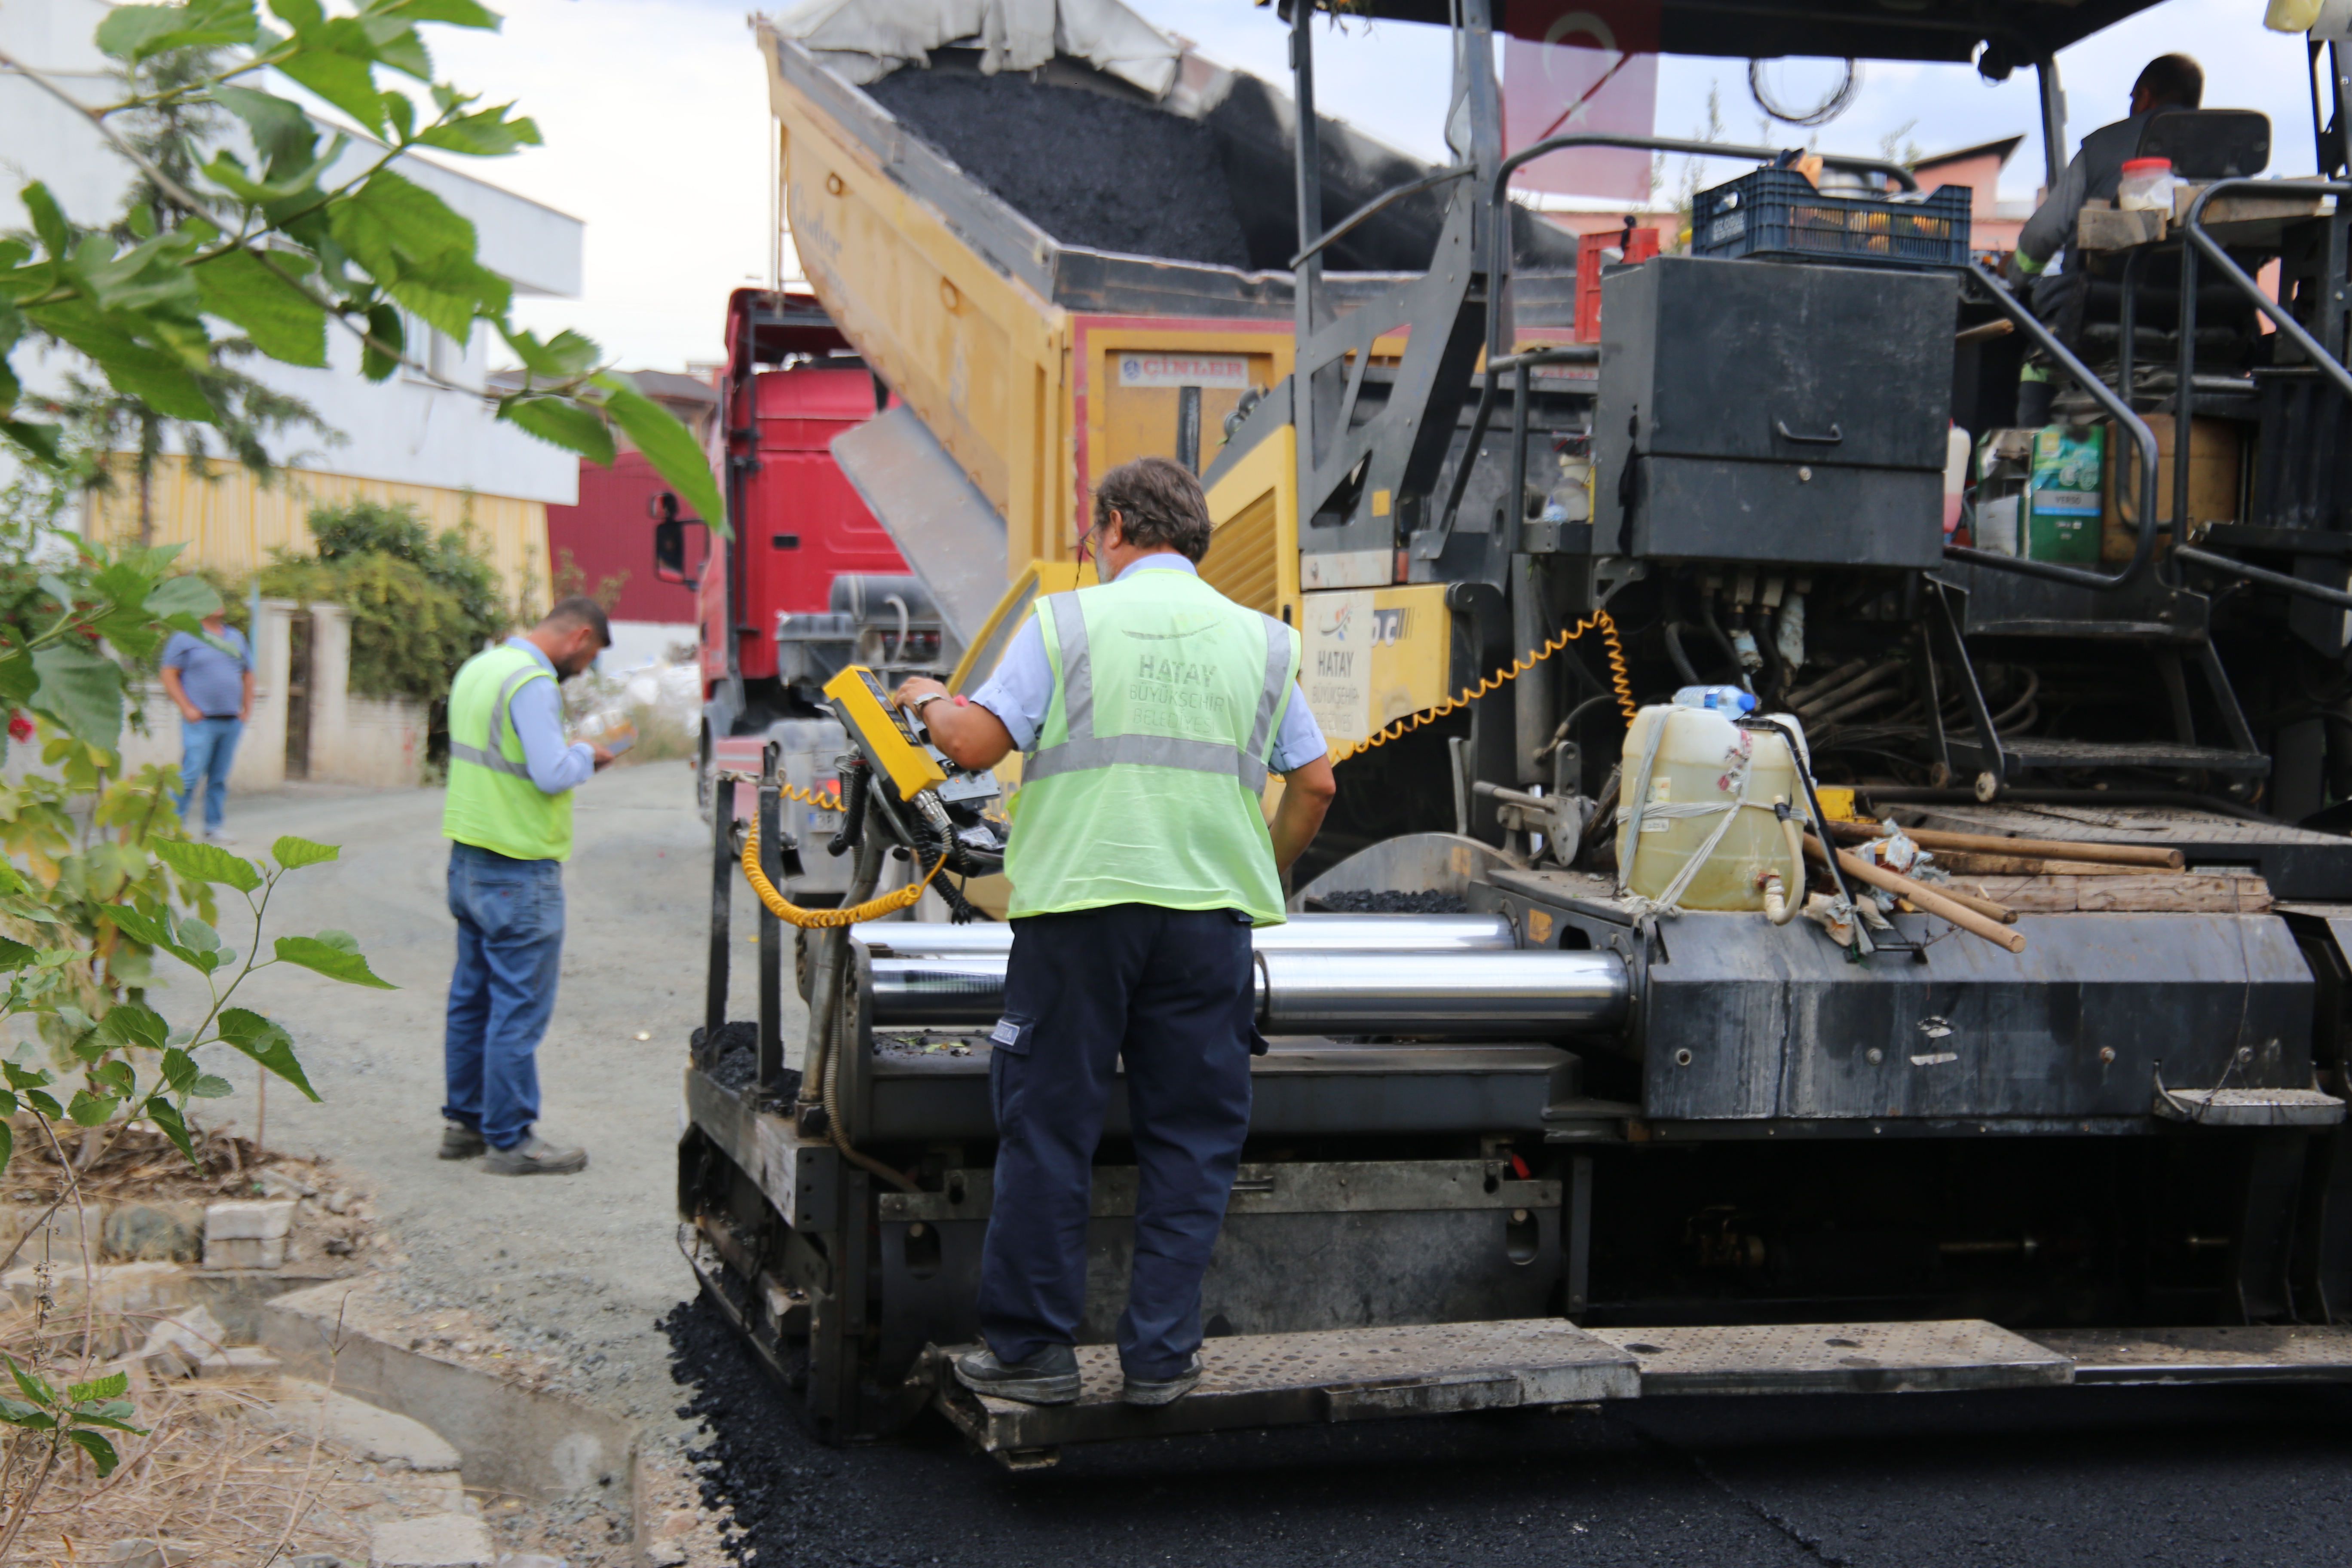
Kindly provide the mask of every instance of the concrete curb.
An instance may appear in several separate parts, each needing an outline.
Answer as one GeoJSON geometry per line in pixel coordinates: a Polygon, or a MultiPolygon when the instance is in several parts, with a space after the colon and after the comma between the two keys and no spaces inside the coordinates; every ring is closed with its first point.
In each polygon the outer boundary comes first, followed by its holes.
{"type": "MultiPolygon", "coordinates": [[[[631,1428],[612,1417],[563,1398],[524,1389],[481,1371],[394,1344],[352,1324],[345,1312],[345,1299],[369,1282],[352,1279],[281,1295],[261,1305],[259,1342],[280,1358],[287,1374],[331,1385],[342,1394],[422,1423],[458,1450],[466,1486],[544,1500],[599,1491],[625,1506],[634,1503],[635,1438],[631,1428]]],[[[632,1506],[632,1524],[642,1533],[644,1526],[632,1506]]]]}

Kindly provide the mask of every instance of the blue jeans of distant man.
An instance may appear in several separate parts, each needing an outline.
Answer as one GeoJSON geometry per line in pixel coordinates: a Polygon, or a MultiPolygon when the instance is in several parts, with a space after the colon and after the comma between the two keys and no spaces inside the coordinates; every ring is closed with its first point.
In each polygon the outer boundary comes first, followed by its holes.
{"type": "Polygon", "coordinates": [[[222,827],[225,799],[235,752],[241,735],[244,721],[233,715],[183,721],[183,784],[175,804],[184,825],[187,821],[192,799],[200,782],[205,787],[204,832],[213,834],[222,827]]]}
{"type": "Polygon", "coordinates": [[[510,1149],[529,1136],[541,1110],[535,1056],[555,1003],[564,925],[561,861],[515,859],[476,846],[453,842],[447,877],[447,902],[457,923],[457,955],[447,1000],[445,1047],[447,1120],[479,1131],[493,1149],[510,1149]]]}

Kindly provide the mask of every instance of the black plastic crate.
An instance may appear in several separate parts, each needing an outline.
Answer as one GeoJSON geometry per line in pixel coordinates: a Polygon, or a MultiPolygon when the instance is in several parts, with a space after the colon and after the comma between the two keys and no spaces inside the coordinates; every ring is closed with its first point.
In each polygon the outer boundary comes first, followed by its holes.
{"type": "Polygon", "coordinates": [[[1695,195],[1692,251],[1698,256],[1723,258],[1769,256],[1851,264],[1908,267],[1965,267],[1969,259],[1972,191],[1965,186],[1945,185],[1921,200],[1826,194],[1795,170],[1762,169],[1695,195]]]}

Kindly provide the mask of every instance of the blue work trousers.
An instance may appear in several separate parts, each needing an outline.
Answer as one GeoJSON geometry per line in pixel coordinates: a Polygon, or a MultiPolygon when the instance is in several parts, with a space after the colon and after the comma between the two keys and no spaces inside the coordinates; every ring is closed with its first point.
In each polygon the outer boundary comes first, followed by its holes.
{"type": "Polygon", "coordinates": [[[184,825],[188,822],[191,803],[199,783],[205,786],[204,831],[215,834],[222,827],[226,793],[236,751],[243,727],[243,721],[232,715],[183,721],[182,787],[175,803],[184,825]]]}
{"type": "Polygon", "coordinates": [[[1092,1165],[1117,1068],[1123,1062],[1139,1180],[1129,1302],[1117,1330],[1121,1363],[1129,1376],[1157,1380],[1177,1374],[1202,1343],[1202,1282],[1225,1212],[1249,1121],[1255,989],[1249,921],[1234,910],[1189,911],[1131,904],[1015,920],[1003,1015],[992,1037],[991,1090],[999,1140],[992,1211],[984,1242],[978,1316],[985,1340],[1001,1360],[1021,1360],[1045,1345],[1075,1343],[1084,1310],[1092,1165]]]}
{"type": "Polygon", "coordinates": [[[447,1000],[445,1055],[447,1096],[444,1117],[481,1132],[492,1148],[510,1149],[529,1135],[541,1110],[535,1053],[555,1005],[565,920],[561,861],[516,859],[471,845],[453,842],[447,877],[447,902],[457,925],[457,957],[447,1000]]]}

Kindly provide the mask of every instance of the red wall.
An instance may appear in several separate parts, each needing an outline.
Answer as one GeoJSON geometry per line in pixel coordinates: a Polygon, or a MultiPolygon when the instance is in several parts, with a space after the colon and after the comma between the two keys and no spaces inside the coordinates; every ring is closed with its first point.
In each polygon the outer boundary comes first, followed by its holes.
{"type": "MultiPolygon", "coordinates": [[[[583,591],[593,592],[603,579],[626,572],[626,578],[618,601],[609,611],[614,619],[691,625],[697,619],[694,595],[686,585],[661,582],[653,574],[651,499],[668,488],[641,452],[621,453],[611,469],[583,459],[579,468],[579,505],[547,507],[551,579],[568,551],[582,575],[583,591]]],[[[689,577],[698,574],[707,531],[690,525],[686,531],[689,577]]]]}

